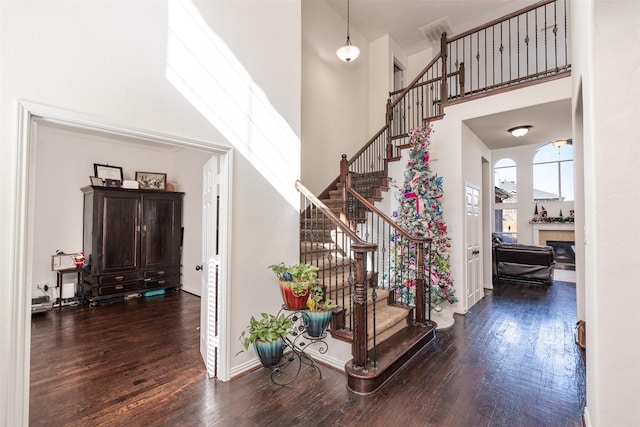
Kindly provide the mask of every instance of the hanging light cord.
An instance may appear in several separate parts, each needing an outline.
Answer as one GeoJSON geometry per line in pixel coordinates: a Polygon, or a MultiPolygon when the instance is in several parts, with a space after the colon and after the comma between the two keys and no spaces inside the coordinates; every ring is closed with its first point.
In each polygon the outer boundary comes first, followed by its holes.
{"type": "Polygon", "coordinates": [[[351,45],[350,38],[350,29],[349,31],[350,25],[350,13],[349,0],[347,0],[347,40],[346,45],[351,45]]]}
{"type": "Polygon", "coordinates": [[[336,53],[339,59],[345,62],[350,62],[354,60],[358,57],[360,53],[360,49],[356,46],[352,45],[350,38],[350,2],[351,1],[347,0],[347,34],[346,43],[336,51],[336,53]]]}

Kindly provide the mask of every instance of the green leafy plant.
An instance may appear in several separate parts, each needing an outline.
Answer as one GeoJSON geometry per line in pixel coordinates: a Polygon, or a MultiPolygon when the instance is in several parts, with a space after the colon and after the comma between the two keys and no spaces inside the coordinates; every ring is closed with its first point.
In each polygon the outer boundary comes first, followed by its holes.
{"type": "Polygon", "coordinates": [[[285,338],[290,330],[293,326],[293,321],[287,317],[282,312],[279,316],[267,313],[261,313],[261,318],[256,320],[254,316],[251,317],[249,325],[241,334],[239,338],[243,345],[243,349],[238,354],[244,351],[248,350],[249,346],[256,341],[265,341],[270,342],[275,341],[280,338],[285,338]]]}
{"type": "Polygon", "coordinates": [[[337,307],[335,300],[331,299],[324,299],[324,289],[320,286],[314,286],[311,290],[311,292],[306,304],[307,308],[311,311],[328,311],[333,309],[337,307]]]}
{"type": "Polygon", "coordinates": [[[295,264],[287,267],[283,261],[281,263],[269,266],[269,268],[275,273],[279,280],[286,282],[296,296],[304,296],[308,291],[309,286],[316,284],[318,280],[317,275],[319,268],[313,265],[305,263],[301,264],[295,264]]]}

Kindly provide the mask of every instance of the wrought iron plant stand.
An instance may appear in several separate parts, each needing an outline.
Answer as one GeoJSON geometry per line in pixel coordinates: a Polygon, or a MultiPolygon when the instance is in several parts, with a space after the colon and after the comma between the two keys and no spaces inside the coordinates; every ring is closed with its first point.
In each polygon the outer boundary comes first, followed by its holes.
{"type": "MultiPolygon", "coordinates": [[[[328,349],[328,345],[326,341],[327,334],[326,331],[319,337],[310,337],[307,331],[307,326],[302,315],[302,311],[296,310],[286,316],[292,320],[294,325],[290,330],[288,336],[284,338],[284,352],[280,363],[275,366],[271,367],[271,379],[274,384],[285,386],[294,381],[301,373],[307,369],[318,372],[319,378],[322,379],[322,374],[319,367],[307,352],[307,348],[314,345],[318,352],[322,354],[326,353],[328,349]]],[[[278,314],[278,316],[283,312],[290,312],[284,304],[278,314]]]]}

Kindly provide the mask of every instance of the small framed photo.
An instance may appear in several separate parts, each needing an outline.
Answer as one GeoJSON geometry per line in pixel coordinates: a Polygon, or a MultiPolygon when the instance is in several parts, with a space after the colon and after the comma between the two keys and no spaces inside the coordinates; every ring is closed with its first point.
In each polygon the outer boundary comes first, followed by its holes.
{"type": "Polygon", "coordinates": [[[121,188],[121,182],[120,180],[112,179],[105,179],[105,181],[104,186],[108,187],[117,188],[121,188]]]}
{"type": "Polygon", "coordinates": [[[94,186],[103,186],[104,184],[104,182],[102,178],[94,176],[90,176],[91,185],[94,186]]]}
{"type": "Polygon", "coordinates": [[[165,190],[166,186],[166,173],[144,172],[136,171],[135,180],[139,182],[141,189],[146,189],[165,190]]]}
{"type": "Polygon", "coordinates": [[[105,179],[118,180],[122,182],[123,178],[123,172],[122,167],[113,166],[109,165],[98,164],[94,163],[94,176],[100,178],[105,179]]]}

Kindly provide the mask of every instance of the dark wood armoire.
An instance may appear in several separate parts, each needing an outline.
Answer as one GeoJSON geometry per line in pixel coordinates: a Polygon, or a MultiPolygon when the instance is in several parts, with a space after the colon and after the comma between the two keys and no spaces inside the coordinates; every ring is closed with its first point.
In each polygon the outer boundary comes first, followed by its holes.
{"type": "Polygon", "coordinates": [[[84,216],[83,251],[89,265],[81,287],[81,296],[87,302],[94,305],[101,300],[125,297],[162,289],[181,287],[182,201],[184,193],[155,190],[141,190],[91,186],[81,188],[84,195],[84,216]]]}

